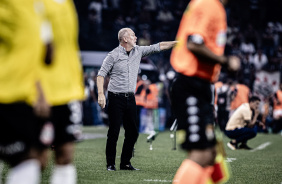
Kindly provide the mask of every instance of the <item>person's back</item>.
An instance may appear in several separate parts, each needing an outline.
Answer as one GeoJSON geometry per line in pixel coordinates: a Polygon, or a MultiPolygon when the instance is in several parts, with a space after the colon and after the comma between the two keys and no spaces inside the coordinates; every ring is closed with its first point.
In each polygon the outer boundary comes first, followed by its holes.
{"type": "Polygon", "coordinates": [[[171,65],[178,74],[171,87],[171,104],[177,120],[179,132],[184,132],[182,146],[188,153],[188,162],[186,159],[178,170],[174,178],[173,183],[189,183],[193,184],[206,183],[210,177],[212,173],[205,173],[206,168],[214,164],[216,152],[216,141],[213,124],[214,122],[213,106],[214,100],[214,92],[213,83],[217,81],[219,76],[222,64],[230,64],[228,60],[223,56],[226,40],[226,16],[224,8],[219,0],[192,0],[189,4],[183,15],[176,38],[179,42],[173,50],[171,54],[171,65]]]}
{"type": "Polygon", "coordinates": [[[83,79],[82,68],[79,58],[79,50],[77,41],[78,37],[77,19],[74,5],[73,5],[72,1],[68,0],[55,1],[45,0],[46,12],[48,21],[51,23],[53,32],[53,43],[54,52],[52,61],[50,65],[42,65],[40,72],[42,82],[44,91],[46,91],[46,95],[47,99],[51,105],[60,105],[65,104],[72,100],[82,100],[84,97],[83,79]]]}
{"type": "MultiPolygon", "coordinates": [[[[46,139],[46,142],[40,139],[43,125],[37,121],[35,111],[38,110],[33,103],[37,103],[36,91],[40,85],[36,80],[36,71],[44,57],[44,44],[41,29],[42,23],[41,11],[42,5],[40,1],[34,0],[0,0],[0,85],[1,87],[0,94],[0,158],[10,165],[6,180],[6,183],[13,184],[24,183],[35,184],[40,183],[40,171],[44,166],[45,157],[39,160],[38,157],[42,156],[42,149],[46,146],[50,146],[47,142],[53,139],[46,139]]],[[[38,91],[42,96],[42,91],[38,91]]],[[[42,112],[46,110],[40,109],[42,112]]]]}
{"type": "Polygon", "coordinates": [[[36,11],[40,10],[39,4],[34,3],[37,1],[29,0],[20,1],[14,0],[1,0],[0,13],[0,61],[0,85],[2,90],[0,90],[0,103],[11,103],[19,101],[24,102],[28,101],[30,99],[31,91],[35,85],[35,70],[43,54],[43,44],[40,39],[40,29],[41,20],[36,11]]]}
{"type": "Polygon", "coordinates": [[[76,167],[72,164],[75,147],[74,142],[81,137],[81,132],[82,110],[80,100],[84,100],[84,85],[82,67],[79,59],[78,36],[78,26],[75,8],[72,0],[43,0],[45,8],[45,13],[47,21],[51,24],[53,36],[53,40],[51,42],[51,48],[53,48],[53,53],[50,64],[46,65],[47,64],[42,65],[39,71],[39,75],[46,98],[52,107],[51,117],[47,120],[52,123],[55,131],[54,138],[52,144],[55,148],[55,162],[53,171],[51,177],[51,183],[56,184],[64,183],[65,184],[76,183],[76,167]]]}
{"type": "Polygon", "coordinates": [[[174,69],[178,72],[183,74],[187,76],[193,76],[201,78],[205,80],[214,82],[218,79],[220,71],[221,65],[212,63],[209,65],[207,65],[203,62],[199,62],[199,60],[186,46],[187,39],[183,39],[188,35],[201,33],[201,36],[204,38],[206,47],[214,53],[218,55],[223,55],[226,38],[225,29],[226,31],[226,18],[224,9],[221,4],[219,0],[193,0],[187,8],[183,16],[176,38],[180,41],[178,45],[174,48],[171,54],[171,64],[174,69]],[[200,16],[204,13],[209,16],[200,16]],[[202,19],[200,25],[199,22],[200,18],[202,19]],[[216,14],[213,12],[217,12],[216,14]]]}

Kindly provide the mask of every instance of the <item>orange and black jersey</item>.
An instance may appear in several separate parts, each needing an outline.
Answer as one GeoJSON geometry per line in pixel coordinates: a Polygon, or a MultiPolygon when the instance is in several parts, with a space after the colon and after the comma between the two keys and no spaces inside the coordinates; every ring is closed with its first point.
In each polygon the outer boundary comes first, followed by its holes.
{"type": "Polygon", "coordinates": [[[187,39],[189,35],[197,34],[202,37],[207,48],[211,50],[214,54],[219,55],[223,55],[226,41],[226,30],[227,26],[225,9],[219,0],[192,0],[189,4],[182,18],[178,32],[176,38],[179,42],[173,50],[171,56],[171,64],[177,72],[187,76],[194,76],[213,82],[217,82],[221,67],[219,64],[215,64],[204,62],[200,60],[187,49],[187,39]]]}

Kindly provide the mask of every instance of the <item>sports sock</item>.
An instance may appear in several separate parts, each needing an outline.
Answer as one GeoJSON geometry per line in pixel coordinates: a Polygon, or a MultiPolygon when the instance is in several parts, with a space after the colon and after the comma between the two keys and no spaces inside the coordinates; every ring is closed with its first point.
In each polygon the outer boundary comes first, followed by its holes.
{"type": "Polygon", "coordinates": [[[69,165],[56,165],[53,171],[51,178],[51,184],[76,184],[76,182],[77,176],[75,167],[71,164],[67,164],[69,165]]]}
{"type": "Polygon", "coordinates": [[[12,168],[11,169],[8,174],[6,184],[38,184],[40,181],[40,163],[38,160],[34,159],[30,159],[23,162],[12,168]]]}

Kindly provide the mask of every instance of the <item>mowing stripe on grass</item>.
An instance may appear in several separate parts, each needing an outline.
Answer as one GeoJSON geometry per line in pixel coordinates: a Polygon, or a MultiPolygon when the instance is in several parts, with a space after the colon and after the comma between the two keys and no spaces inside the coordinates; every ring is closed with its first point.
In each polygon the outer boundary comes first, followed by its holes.
{"type": "Polygon", "coordinates": [[[166,180],[152,179],[144,179],[144,181],[149,182],[157,182],[168,183],[172,183],[172,180],[166,180]]]}
{"type": "Polygon", "coordinates": [[[260,145],[256,148],[255,148],[249,152],[254,152],[258,150],[261,150],[265,148],[271,144],[271,142],[267,142],[265,143],[264,143],[260,145]]]}

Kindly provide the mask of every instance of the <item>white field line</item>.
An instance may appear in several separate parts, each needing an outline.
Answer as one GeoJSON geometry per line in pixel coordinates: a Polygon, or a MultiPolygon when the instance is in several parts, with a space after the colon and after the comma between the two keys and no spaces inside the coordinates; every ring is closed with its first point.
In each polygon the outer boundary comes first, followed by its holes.
{"type": "Polygon", "coordinates": [[[255,151],[264,149],[271,144],[271,142],[268,142],[264,143],[260,145],[249,152],[255,152],[255,151]]]}
{"type": "Polygon", "coordinates": [[[168,183],[172,183],[172,180],[168,180],[154,179],[144,179],[145,182],[157,182],[168,183]]]}
{"type": "Polygon", "coordinates": [[[107,137],[106,134],[92,133],[83,133],[82,136],[83,141],[84,140],[88,140],[93,139],[103,138],[107,137]]]}
{"type": "Polygon", "coordinates": [[[228,158],[227,156],[226,161],[227,162],[232,162],[238,159],[234,158],[228,158]]]}

